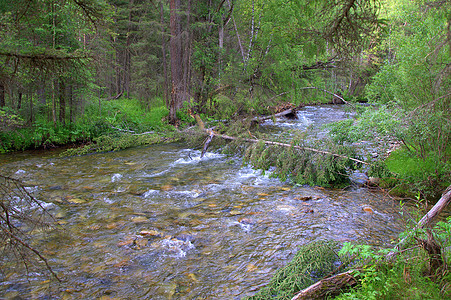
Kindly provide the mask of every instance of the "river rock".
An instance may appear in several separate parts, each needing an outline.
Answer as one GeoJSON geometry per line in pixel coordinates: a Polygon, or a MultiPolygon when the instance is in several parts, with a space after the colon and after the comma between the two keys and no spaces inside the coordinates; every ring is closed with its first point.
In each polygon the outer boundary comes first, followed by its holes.
{"type": "Polygon", "coordinates": [[[364,212],[372,214],[373,213],[374,213],[373,209],[369,206],[363,206],[362,209],[364,212]]]}
{"type": "Polygon", "coordinates": [[[140,235],[145,236],[160,236],[163,235],[159,232],[155,230],[141,230],[139,233],[140,235]]]}
{"type": "Polygon", "coordinates": [[[136,216],[138,217],[134,217],[131,219],[133,223],[143,223],[148,221],[148,218],[143,216],[136,216]]]}
{"type": "Polygon", "coordinates": [[[356,185],[359,186],[364,186],[368,181],[368,177],[365,173],[357,172],[353,172],[349,177],[350,181],[356,185]]]}
{"type": "Polygon", "coordinates": [[[288,205],[277,205],[277,209],[281,211],[294,211],[296,208],[294,206],[288,205]]]}
{"type": "Polygon", "coordinates": [[[312,196],[302,196],[298,197],[293,198],[296,200],[303,201],[307,201],[312,200],[312,196]]]}
{"type": "Polygon", "coordinates": [[[253,271],[257,270],[257,266],[251,263],[249,264],[248,264],[246,268],[246,272],[255,272],[253,271]]]}
{"type": "Polygon", "coordinates": [[[370,186],[378,186],[380,183],[380,178],[374,177],[369,177],[367,183],[370,186]]]}
{"type": "Polygon", "coordinates": [[[173,189],[173,186],[171,185],[164,185],[160,187],[160,190],[165,191],[169,191],[173,189]]]}
{"type": "Polygon", "coordinates": [[[69,199],[68,202],[75,204],[79,204],[86,203],[87,201],[83,199],[77,198],[71,198],[73,199],[69,199]]]}

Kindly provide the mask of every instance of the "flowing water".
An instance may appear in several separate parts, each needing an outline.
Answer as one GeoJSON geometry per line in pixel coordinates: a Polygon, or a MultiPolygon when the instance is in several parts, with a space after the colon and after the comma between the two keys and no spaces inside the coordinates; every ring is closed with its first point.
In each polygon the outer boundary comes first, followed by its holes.
{"type": "MultiPolygon", "coordinates": [[[[356,185],[345,190],[334,190],[310,187],[296,187],[278,180],[242,164],[240,158],[209,152],[201,159],[199,150],[187,149],[181,143],[129,149],[118,152],[63,158],[51,153],[5,155],[0,157],[0,173],[22,179],[55,217],[61,228],[46,235],[37,235],[36,248],[46,249],[43,253],[64,282],[60,285],[34,273],[25,276],[19,272],[1,275],[0,298],[72,299],[238,299],[252,294],[267,283],[276,270],[286,264],[301,246],[309,242],[322,239],[359,242],[386,247],[403,228],[399,213],[399,205],[380,194],[356,185]]],[[[286,127],[304,130],[307,126],[320,124],[347,117],[339,106],[306,107],[299,112],[300,119],[292,121],[279,120],[275,126],[282,132],[286,127]]]]}

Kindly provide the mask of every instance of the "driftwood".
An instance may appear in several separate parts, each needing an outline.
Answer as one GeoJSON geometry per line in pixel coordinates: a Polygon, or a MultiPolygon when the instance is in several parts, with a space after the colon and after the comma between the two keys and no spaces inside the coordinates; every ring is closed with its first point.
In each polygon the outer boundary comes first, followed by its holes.
{"type": "Polygon", "coordinates": [[[328,296],[337,295],[344,289],[353,286],[357,284],[357,279],[351,274],[355,271],[346,271],[348,272],[341,273],[328,278],[323,279],[297,293],[291,300],[324,299],[328,296]]]}

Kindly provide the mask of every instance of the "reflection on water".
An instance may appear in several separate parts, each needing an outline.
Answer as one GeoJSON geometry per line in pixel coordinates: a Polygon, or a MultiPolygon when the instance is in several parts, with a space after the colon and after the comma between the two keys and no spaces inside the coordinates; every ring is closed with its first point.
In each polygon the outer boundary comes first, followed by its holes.
{"type": "Polygon", "coordinates": [[[47,207],[64,229],[41,238],[37,243],[47,248],[45,255],[65,282],[62,286],[44,282],[37,274],[28,280],[21,275],[6,274],[0,287],[0,297],[43,297],[50,294],[68,299],[90,299],[99,297],[165,299],[236,299],[254,293],[256,288],[265,284],[276,270],[287,262],[301,245],[319,239],[332,239],[342,241],[359,241],[376,245],[388,245],[403,227],[398,214],[399,206],[377,193],[356,187],[346,191],[306,187],[293,187],[258,171],[242,166],[239,158],[209,152],[201,160],[199,151],[184,149],[183,145],[172,144],[137,148],[118,152],[66,158],[31,156],[14,157],[4,156],[0,158],[0,173],[21,179],[35,189],[37,198],[51,204],[47,207]]]}

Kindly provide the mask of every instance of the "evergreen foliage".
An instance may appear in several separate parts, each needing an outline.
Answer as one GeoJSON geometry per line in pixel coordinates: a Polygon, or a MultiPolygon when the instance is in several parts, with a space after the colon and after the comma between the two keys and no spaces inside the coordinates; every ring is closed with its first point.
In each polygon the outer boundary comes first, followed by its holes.
{"type": "Polygon", "coordinates": [[[266,145],[262,142],[251,145],[247,148],[244,156],[244,160],[250,163],[255,167],[264,171],[271,170],[273,176],[279,177],[282,181],[289,180],[295,184],[306,185],[332,186],[337,187],[345,185],[350,182],[348,176],[350,171],[358,167],[354,162],[346,158],[347,157],[356,157],[355,149],[348,147],[337,145],[326,139],[317,141],[308,147],[330,152],[324,153],[303,149],[307,145],[299,139],[294,139],[289,143],[293,146],[298,146],[301,148],[293,147],[285,147],[274,145],[266,145]],[[343,155],[344,157],[339,157],[333,154],[343,155]]]}
{"type": "Polygon", "coordinates": [[[300,248],[292,260],[284,267],[278,270],[266,286],[253,296],[245,298],[246,300],[287,299],[291,299],[295,293],[307,287],[317,281],[333,272],[337,265],[340,259],[336,251],[338,244],[332,241],[316,241],[305,245],[300,248]]]}

